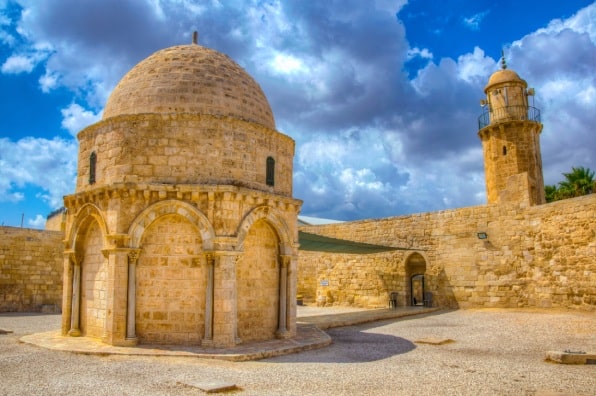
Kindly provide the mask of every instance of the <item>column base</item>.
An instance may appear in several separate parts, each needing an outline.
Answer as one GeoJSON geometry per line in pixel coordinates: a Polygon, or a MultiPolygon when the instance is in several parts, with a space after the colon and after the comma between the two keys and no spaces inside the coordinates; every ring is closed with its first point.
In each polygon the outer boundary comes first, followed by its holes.
{"type": "Polygon", "coordinates": [[[119,346],[137,346],[138,344],[138,339],[135,335],[135,337],[126,337],[123,342],[119,342],[118,345],[119,346]]]}
{"type": "Polygon", "coordinates": [[[214,343],[212,339],[204,339],[202,340],[201,341],[201,346],[208,347],[214,347],[214,343]]]}
{"type": "Polygon", "coordinates": [[[81,335],[81,331],[78,329],[72,329],[67,332],[68,336],[75,337],[80,337],[81,335]]]}
{"type": "Polygon", "coordinates": [[[287,339],[292,337],[290,336],[292,336],[290,332],[286,330],[279,330],[275,332],[275,334],[276,338],[281,339],[287,339]]]}

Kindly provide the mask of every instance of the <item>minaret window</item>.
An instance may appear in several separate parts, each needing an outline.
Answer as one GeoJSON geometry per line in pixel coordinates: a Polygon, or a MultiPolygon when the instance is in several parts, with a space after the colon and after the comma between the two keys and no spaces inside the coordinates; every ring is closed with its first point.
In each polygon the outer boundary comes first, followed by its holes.
{"type": "Polygon", "coordinates": [[[90,156],[89,165],[89,184],[94,184],[96,181],[96,163],[97,157],[95,152],[92,152],[90,156]]]}
{"type": "Polygon", "coordinates": [[[507,155],[507,147],[505,146],[503,146],[503,151],[502,149],[503,155],[507,155]]]}
{"type": "Polygon", "coordinates": [[[266,163],[266,184],[270,186],[274,186],[275,166],[275,162],[274,158],[270,157],[268,157],[266,163]]]}

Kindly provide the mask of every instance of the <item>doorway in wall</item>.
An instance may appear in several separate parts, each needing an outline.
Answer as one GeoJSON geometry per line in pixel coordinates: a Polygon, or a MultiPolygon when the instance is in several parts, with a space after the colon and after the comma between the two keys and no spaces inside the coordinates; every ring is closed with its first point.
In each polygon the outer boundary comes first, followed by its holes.
{"type": "Polygon", "coordinates": [[[406,272],[406,290],[408,290],[407,297],[408,305],[415,306],[422,306],[424,302],[425,282],[426,262],[424,258],[421,254],[416,252],[411,254],[407,259],[405,264],[406,272]]]}
{"type": "Polygon", "coordinates": [[[416,274],[411,276],[410,280],[411,300],[411,306],[422,306],[424,298],[424,274],[416,274]]]}

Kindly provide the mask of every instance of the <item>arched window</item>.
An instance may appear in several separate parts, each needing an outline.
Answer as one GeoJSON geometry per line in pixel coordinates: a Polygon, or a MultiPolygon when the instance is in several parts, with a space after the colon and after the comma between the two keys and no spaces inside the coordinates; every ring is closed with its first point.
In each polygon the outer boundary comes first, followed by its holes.
{"type": "Polygon", "coordinates": [[[275,165],[275,161],[273,157],[269,157],[267,158],[266,167],[266,184],[270,186],[274,186],[275,165]]]}
{"type": "Polygon", "coordinates": [[[90,156],[89,165],[89,184],[94,184],[96,181],[96,165],[97,157],[95,152],[92,152],[90,156]]]}

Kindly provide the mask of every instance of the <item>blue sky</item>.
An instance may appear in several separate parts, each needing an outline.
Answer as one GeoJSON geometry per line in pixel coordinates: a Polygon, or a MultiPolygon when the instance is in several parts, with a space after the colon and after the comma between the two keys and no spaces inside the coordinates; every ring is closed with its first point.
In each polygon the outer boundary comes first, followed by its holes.
{"type": "Polygon", "coordinates": [[[345,220],[383,217],[482,204],[486,202],[481,144],[477,134],[477,119],[481,112],[479,104],[488,76],[499,68],[501,49],[505,51],[508,65],[536,89],[535,105],[541,109],[544,126],[541,139],[545,183],[556,184],[573,165],[596,169],[594,128],[596,117],[596,2],[575,0],[561,1],[412,0],[242,1],[142,0],[0,0],[0,224],[42,228],[47,214],[62,205],[62,197],[74,192],[77,152],[76,134],[83,128],[99,120],[110,91],[130,68],[153,52],[172,45],[190,43],[193,29],[199,31],[200,44],[228,54],[259,82],[271,103],[278,129],[296,140],[294,196],[304,200],[302,215],[345,220]]]}

